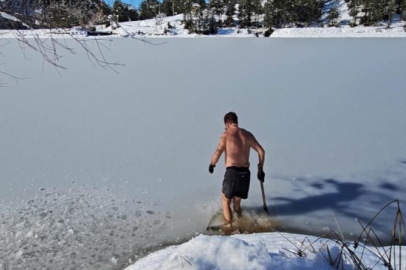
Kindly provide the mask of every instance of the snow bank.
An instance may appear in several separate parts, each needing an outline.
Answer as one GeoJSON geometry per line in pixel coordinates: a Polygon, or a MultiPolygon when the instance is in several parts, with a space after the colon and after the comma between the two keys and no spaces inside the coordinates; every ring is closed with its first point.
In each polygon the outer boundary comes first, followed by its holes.
{"type": "Polygon", "coordinates": [[[166,269],[171,269],[177,267],[181,264],[185,265],[189,264],[191,269],[213,269],[217,268],[226,269],[249,269],[246,267],[249,263],[251,269],[265,270],[270,264],[269,255],[263,243],[251,244],[239,239],[217,236],[211,237],[201,235],[178,247],[176,251],[171,254],[163,263],[161,268],[166,269]]]}
{"type": "MultiPolygon", "coordinates": [[[[210,269],[221,270],[262,270],[273,269],[296,270],[326,270],[338,268],[348,270],[354,269],[352,265],[347,261],[338,265],[339,259],[334,263],[330,264],[329,257],[334,260],[340,256],[341,250],[335,242],[330,240],[308,236],[283,233],[262,233],[264,234],[242,235],[235,235],[230,237],[220,236],[205,236],[201,235],[179,246],[173,246],[151,254],[125,269],[128,270],[166,270],[173,269],[206,270],[210,269]],[[299,257],[299,249],[304,253],[299,257]]],[[[373,269],[386,269],[373,252],[365,250],[362,259],[367,267],[376,265],[373,269]]],[[[360,253],[361,249],[356,252],[360,253]]]]}

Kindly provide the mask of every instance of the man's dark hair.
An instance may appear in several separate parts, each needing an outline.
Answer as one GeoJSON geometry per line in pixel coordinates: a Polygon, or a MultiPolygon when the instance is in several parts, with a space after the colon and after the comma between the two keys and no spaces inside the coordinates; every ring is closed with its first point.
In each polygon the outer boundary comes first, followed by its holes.
{"type": "Polygon", "coordinates": [[[236,113],[234,112],[231,112],[227,113],[224,117],[224,123],[227,124],[227,123],[238,124],[238,117],[236,113]]]}

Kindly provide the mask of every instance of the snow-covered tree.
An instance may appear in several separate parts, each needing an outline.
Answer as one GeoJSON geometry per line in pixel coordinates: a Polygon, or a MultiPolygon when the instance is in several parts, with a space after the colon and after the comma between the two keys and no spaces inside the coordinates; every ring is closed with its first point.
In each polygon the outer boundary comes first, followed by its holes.
{"type": "Polygon", "coordinates": [[[213,15],[217,16],[219,23],[220,27],[222,23],[222,16],[225,12],[225,10],[226,6],[224,1],[222,0],[210,0],[208,7],[208,8],[213,15]]]}
{"type": "Polygon", "coordinates": [[[356,26],[357,24],[358,15],[360,10],[360,0],[350,0],[349,4],[348,2],[349,10],[349,14],[353,19],[353,21],[352,26],[356,26]]]}
{"type": "Polygon", "coordinates": [[[185,29],[188,29],[189,33],[205,34],[206,35],[213,34],[217,33],[217,22],[216,18],[215,9],[210,7],[210,5],[206,8],[202,8],[200,4],[196,3],[198,1],[190,0],[185,0],[187,7],[188,12],[184,13],[184,21],[183,19],[185,29]]]}
{"type": "Polygon", "coordinates": [[[117,17],[118,22],[129,21],[133,21],[138,20],[138,13],[135,8],[130,5],[124,3],[119,0],[115,0],[114,4],[113,5],[113,12],[117,17]]]}
{"type": "Polygon", "coordinates": [[[183,21],[185,26],[184,26],[189,32],[190,33],[198,33],[200,30],[203,15],[202,14],[202,10],[200,5],[192,0],[184,0],[184,6],[185,10],[184,15],[184,19],[183,21]]]}
{"type": "Polygon", "coordinates": [[[328,21],[330,26],[336,26],[338,22],[336,21],[338,20],[340,15],[338,5],[339,4],[338,0],[335,0],[330,3],[331,5],[330,9],[328,13],[327,18],[328,21]]]}

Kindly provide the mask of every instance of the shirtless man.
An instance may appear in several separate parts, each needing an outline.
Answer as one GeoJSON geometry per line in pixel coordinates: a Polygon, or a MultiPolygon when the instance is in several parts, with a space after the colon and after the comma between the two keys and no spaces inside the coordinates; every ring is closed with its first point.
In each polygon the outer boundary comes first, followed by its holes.
{"type": "Polygon", "coordinates": [[[208,172],[213,173],[215,166],[223,152],[225,151],[225,159],[226,171],[223,183],[221,198],[222,201],[223,213],[226,224],[231,224],[232,216],[230,205],[231,200],[233,200],[233,207],[235,212],[239,215],[241,215],[241,199],[247,199],[249,190],[250,180],[249,160],[250,148],[253,148],[258,154],[259,159],[258,170],[258,179],[263,182],[265,177],[263,170],[265,155],[265,151],[255,138],[251,132],[238,127],[238,116],[233,112],[229,112],[224,116],[225,130],[221,136],[218,146],[212,157],[208,172]]]}

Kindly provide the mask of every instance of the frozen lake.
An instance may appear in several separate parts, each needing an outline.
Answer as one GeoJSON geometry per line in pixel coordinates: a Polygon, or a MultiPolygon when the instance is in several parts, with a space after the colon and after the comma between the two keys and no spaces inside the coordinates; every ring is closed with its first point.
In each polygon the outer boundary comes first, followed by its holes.
{"type": "MultiPolygon", "coordinates": [[[[220,206],[220,193],[224,169],[219,163],[212,176],[206,171],[222,131],[224,114],[234,110],[239,116],[240,126],[253,132],[266,151],[265,171],[266,175],[265,189],[268,201],[288,231],[320,234],[337,227],[333,214],[345,235],[356,235],[361,230],[354,217],[366,222],[384,205],[394,199],[401,199],[401,205],[405,207],[406,153],[406,75],[406,39],[191,39],[156,39],[163,45],[153,46],[129,39],[114,40],[105,56],[126,65],[117,69],[119,74],[93,66],[84,52],[79,50],[77,55],[64,54],[62,64],[69,68],[58,73],[32,52],[27,51],[29,60],[25,59],[15,42],[2,47],[4,70],[14,75],[27,78],[16,83],[2,77],[9,86],[0,89],[0,257],[0,268],[51,268],[122,269],[124,264],[160,244],[179,241],[204,232],[209,218],[220,206]]],[[[262,205],[259,183],[253,177],[249,198],[244,205],[254,208],[262,205]]],[[[393,214],[388,212],[378,223],[377,231],[387,229],[393,214]]],[[[252,173],[256,175],[257,155],[253,151],[251,155],[252,173]]]]}

